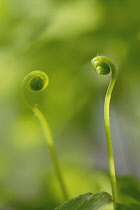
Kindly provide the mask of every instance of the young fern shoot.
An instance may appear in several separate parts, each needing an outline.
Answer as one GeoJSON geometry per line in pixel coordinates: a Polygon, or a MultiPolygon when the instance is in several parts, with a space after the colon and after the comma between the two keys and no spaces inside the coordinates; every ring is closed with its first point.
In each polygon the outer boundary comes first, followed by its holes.
{"type": "Polygon", "coordinates": [[[62,192],[64,200],[68,200],[68,195],[67,191],[62,174],[59,164],[58,159],[54,145],[54,143],[52,135],[47,121],[42,113],[38,107],[33,103],[31,103],[28,97],[28,93],[29,91],[34,92],[40,92],[44,90],[48,85],[49,81],[48,76],[43,72],[39,70],[37,70],[28,74],[24,79],[22,85],[22,89],[27,103],[31,109],[37,117],[43,129],[46,141],[51,157],[55,170],[62,192]]]}
{"type": "Polygon", "coordinates": [[[113,150],[111,133],[110,124],[109,110],[110,104],[111,95],[115,84],[116,78],[116,70],[115,66],[110,59],[104,56],[98,56],[94,58],[93,58],[91,62],[93,67],[95,68],[97,73],[99,74],[106,75],[110,73],[111,72],[112,74],[110,82],[106,93],[104,105],[104,117],[106,136],[106,140],[108,152],[109,165],[110,175],[111,185],[112,189],[112,193],[114,205],[115,207],[115,204],[118,198],[117,197],[117,192],[116,177],[115,172],[114,157],[113,150]]]}

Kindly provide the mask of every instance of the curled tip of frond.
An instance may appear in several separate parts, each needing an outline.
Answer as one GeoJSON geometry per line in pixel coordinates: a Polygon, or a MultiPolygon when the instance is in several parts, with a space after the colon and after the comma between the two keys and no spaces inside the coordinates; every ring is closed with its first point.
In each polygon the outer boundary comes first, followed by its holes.
{"type": "Polygon", "coordinates": [[[49,78],[48,78],[47,74],[42,71],[38,70],[34,71],[33,71],[28,74],[24,79],[22,84],[23,88],[27,89],[31,91],[36,91],[38,92],[43,90],[47,87],[49,82],[49,78]]]}
{"type": "Polygon", "coordinates": [[[91,62],[92,66],[93,67],[95,68],[97,73],[100,74],[105,75],[109,74],[112,69],[113,66],[114,68],[114,65],[110,59],[104,56],[98,56],[94,58],[93,58],[91,62]]]}

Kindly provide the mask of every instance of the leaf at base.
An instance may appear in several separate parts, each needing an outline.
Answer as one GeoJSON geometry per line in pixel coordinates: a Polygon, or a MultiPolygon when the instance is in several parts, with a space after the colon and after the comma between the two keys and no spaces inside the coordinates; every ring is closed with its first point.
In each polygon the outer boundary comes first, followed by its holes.
{"type": "MultiPolygon", "coordinates": [[[[97,210],[101,209],[103,210],[105,209],[105,205],[107,204],[112,204],[111,196],[107,193],[106,192],[103,192],[95,194],[89,193],[83,194],[66,202],[60,206],[55,209],[56,210],[97,210]]],[[[110,206],[112,207],[106,209],[111,210],[113,209],[112,205],[110,206]]]]}
{"type": "Polygon", "coordinates": [[[117,204],[116,210],[139,210],[140,208],[140,206],[135,204],[124,205],[122,204],[117,204]]]}

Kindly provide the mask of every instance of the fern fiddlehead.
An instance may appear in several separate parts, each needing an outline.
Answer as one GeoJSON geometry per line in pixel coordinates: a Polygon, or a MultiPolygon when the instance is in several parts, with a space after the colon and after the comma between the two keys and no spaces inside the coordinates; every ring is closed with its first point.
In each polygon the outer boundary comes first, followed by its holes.
{"type": "Polygon", "coordinates": [[[40,110],[35,104],[30,101],[28,95],[28,91],[34,92],[34,93],[43,91],[48,85],[49,81],[47,74],[46,74],[42,71],[38,70],[36,71],[30,72],[24,79],[22,83],[22,89],[27,103],[31,109],[37,117],[43,129],[46,141],[51,157],[55,170],[62,192],[64,200],[68,200],[68,195],[67,191],[62,174],[59,163],[55,148],[54,143],[54,141],[47,121],[44,116],[40,110]]]}
{"type": "Polygon", "coordinates": [[[114,203],[114,207],[118,198],[117,193],[117,188],[115,170],[114,157],[113,150],[111,133],[110,124],[110,119],[109,112],[111,95],[116,81],[116,70],[115,66],[110,59],[104,56],[98,56],[94,58],[93,58],[91,62],[93,67],[95,68],[97,73],[102,75],[106,75],[110,73],[111,71],[111,79],[106,93],[104,105],[104,119],[106,136],[106,140],[108,152],[109,165],[110,175],[111,184],[112,190],[112,194],[114,203]]]}

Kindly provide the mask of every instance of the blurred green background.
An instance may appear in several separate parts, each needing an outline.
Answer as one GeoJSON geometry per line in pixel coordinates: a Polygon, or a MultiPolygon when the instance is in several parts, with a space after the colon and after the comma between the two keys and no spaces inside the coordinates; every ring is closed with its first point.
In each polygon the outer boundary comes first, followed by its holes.
{"type": "Polygon", "coordinates": [[[91,59],[97,55],[104,55],[110,57],[114,62],[117,68],[117,82],[112,96],[111,107],[111,127],[115,154],[116,170],[118,175],[133,175],[140,178],[139,162],[140,156],[139,150],[140,146],[140,99],[139,95],[140,85],[140,60],[139,56],[140,48],[140,3],[129,0],[110,0],[106,1],[100,0],[11,0],[0,0],[0,7],[0,123],[0,209],[7,210],[31,209],[46,210],[51,210],[62,202],[62,196],[53,169],[40,124],[25,102],[21,89],[22,80],[28,73],[34,70],[42,70],[48,74],[50,81],[48,89],[36,96],[36,102],[48,120],[55,140],[56,148],[71,197],[75,196],[81,193],[106,191],[110,192],[110,186],[108,176],[104,170],[108,172],[108,163],[105,139],[103,116],[103,106],[105,93],[108,85],[110,76],[97,75],[91,67],[91,59]]]}

